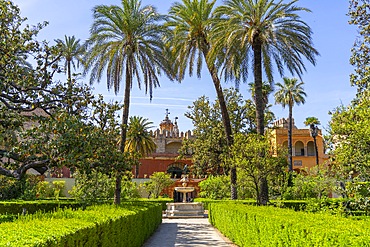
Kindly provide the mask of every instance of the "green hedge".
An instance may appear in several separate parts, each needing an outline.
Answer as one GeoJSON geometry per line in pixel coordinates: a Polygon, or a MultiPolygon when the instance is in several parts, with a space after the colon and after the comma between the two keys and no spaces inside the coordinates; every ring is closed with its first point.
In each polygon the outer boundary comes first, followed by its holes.
{"type": "Polygon", "coordinates": [[[270,200],[270,204],[276,207],[294,209],[292,210],[299,211],[303,211],[305,210],[307,205],[307,201],[303,200],[270,200]]]}
{"type": "Polygon", "coordinates": [[[131,202],[143,202],[160,203],[162,206],[162,210],[166,210],[167,208],[167,207],[166,203],[170,203],[174,201],[173,200],[172,198],[165,198],[149,199],[143,198],[139,198],[137,199],[132,199],[128,201],[131,202]]]}
{"type": "Polygon", "coordinates": [[[195,198],[194,202],[202,202],[205,210],[209,210],[209,206],[210,204],[219,203],[231,203],[235,204],[236,203],[241,204],[252,205],[256,205],[256,200],[252,199],[246,200],[217,200],[205,198],[195,198]]]}
{"type": "Polygon", "coordinates": [[[228,204],[216,203],[210,205],[209,212],[209,219],[212,225],[219,229],[222,233],[239,246],[325,246],[370,246],[370,221],[357,220],[324,214],[318,214],[302,212],[297,212],[290,209],[284,209],[273,207],[261,207],[227,203],[228,204]]]}
{"type": "MultiPolygon", "coordinates": [[[[303,200],[272,200],[271,199],[270,204],[271,205],[282,208],[290,208],[295,210],[298,211],[304,210],[306,206],[307,202],[303,200]]],[[[204,206],[205,210],[208,210],[209,204],[214,203],[238,203],[248,205],[257,205],[257,203],[255,199],[240,200],[217,200],[205,198],[195,198],[194,202],[202,202],[204,206]]]]}
{"type": "Polygon", "coordinates": [[[62,247],[103,246],[111,247],[118,246],[137,247],[141,246],[150,235],[154,232],[161,222],[162,218],[162,209],[160,204],[140,202],[142,203],[124,203],[120,206],[105,205],[93,206],[88,207],[84,210],[74,210],[70,209],[60,210],[56,212],[43,214],[39,213],[20,218],[14,222],[4,223],[0,224],[0,236],[7,236],[0,239],[0,246],[36,246],[41,247],[46,246],[51,247],[58,246],[62,247]]]}
{"type": "Polygon", "coordinates": [[[79,208],[83,206],[83,204],[75,201],[62,200],[58,201],[54,200],[53,201],[47,200],[38,200],[34,201],[0,201],[0,215],[7,214],[15,214],[13,215],[22,214],[24,208],[28,214],[32,214],[39,211],[47,212],[51,212],[54,211],[59,208],[71,208],[75,209],[79,208]]]}

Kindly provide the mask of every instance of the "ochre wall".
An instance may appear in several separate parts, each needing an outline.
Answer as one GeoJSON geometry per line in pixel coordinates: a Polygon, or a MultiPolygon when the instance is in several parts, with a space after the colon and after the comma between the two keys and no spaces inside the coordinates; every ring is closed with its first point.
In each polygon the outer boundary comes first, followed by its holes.
{"type": "MultiPolygon", "coordinates": [[[[311,168],[316,166],[316,158],[314,155],[310,156],[308,154],[308,150],[307,146],[309,142],[313,142],[313,137],[311,137],[309,129],[293,129],[292,134],[293,155],[293,169],[311,168]],[[295,144],[300,141],[304,144],[304,155],[299,155],[299,156],[295,154],[295,144]],[[294,162],[301,161],[303,166],[294,166],[294,162]]],[[[282,147],[286,145],[288,140],[288,129],[283,128],[279,128],[271,131],[271,140],[273,144],[279,147],[282,147]]],[[[328,155],[324,153],[324,144],[321,131],[320,129],[316,138],[317,146],[318,150],[319,162],[320,165],[326,164],[328,160],[328,155]]]]}

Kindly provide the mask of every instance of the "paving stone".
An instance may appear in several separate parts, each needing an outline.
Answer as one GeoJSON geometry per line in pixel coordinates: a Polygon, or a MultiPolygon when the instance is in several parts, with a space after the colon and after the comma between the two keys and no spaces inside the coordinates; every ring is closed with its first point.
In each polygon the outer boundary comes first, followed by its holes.
{"type": "Polygon", "coordinates": [[[172,246],[181,247],[201,247],[206,246],[225,247],[236,246],[226,238],[222,236],[223,235],[209,223],[208,218],[198,218],[176,219],[172,219],[164,218],[162,223],[154,234],[142,247],[174,247],[172,246]]]}

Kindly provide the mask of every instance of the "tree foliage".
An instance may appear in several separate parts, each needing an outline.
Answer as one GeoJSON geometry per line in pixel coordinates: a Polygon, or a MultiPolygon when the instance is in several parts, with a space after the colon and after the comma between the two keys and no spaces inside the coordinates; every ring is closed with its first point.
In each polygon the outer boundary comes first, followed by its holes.
{"type": "MultiPolygon", "coordinates": [[[[227,156],[228,148],[225,139],[219,106],[217,102],[211,103],[206,96],[202,96],[189,107],[189,111],[185,113],[185,116],[192,120],[194,127],[194,134],[197,138],[193,140],[186,140],[180,152],[184,155],[191,151],[193,155],[193,163],[192,172],[197,175],[215,175],[228,174],[230,167],[225,163],[227,156]]],[[[256,132],[255,111],[255,105],[253,101],[249,100],[244,100],[241,94],[236,89],[225,89],[224,92],[227,106],[230,117],[232,129],[233,133],[249,133],[256,132]]],[[[266,121],[273,121],[273,115],[267,107],[266,112],[266,121]]]]}
{"type": "Polygon", "coordinates": [[[362,91],[367,88],[369,88],[370,82],[369,78],[370,74],[370,69],[368,65],[370,62],[370,57],[369,53],[370,49],[370,5],[369,1],[365,0],[350,0],[349,15],[351,19],[349,23],[356,26],[358,29],[360,36],[356,37],[356,40],[352,49],[352,55],[350,61],[351,65],[353,65],[355,69],[350,77],[351,85],[354,85],[358,87],[358,91],[362,91]]]}
{"type": "Polygon", "coordinates": [[[329,124],[329,130],[330,152],[333,158],[333,165],[342,172],[343,176],[346,178],[352,177],[358,174],[362,177],[369,179],[370,169],[370,118],[370,94],[368,90],[366,90],[355,100],[348,106],[339,106],[333,111],[331,120],[329,124]]]}
{"type": "Polygon", "coordinates": [[[0,153],[1,159],[0,174],[10,177],[21,179],[29,168],[33,168],[42,174],[49,168],[66,166],[72,168],[87,171],[95,168],[105,172],[129,170],[136,157],[118,152],[120,124],[116,120],[116,112],[123,106],[103,102],[102,98],[94,99],[89,88],[76,82],[72,84],[54,81],[53,76],[60,71],[58,63],[63,59],[63,50],[58,46],[49,46],[47,42],[37,42],[35,37],[45,24],[34,27],[25,26],[22,30],[22,25],[25,19],[20,17],[19,10],[12,2],[0,2],[1,10],[0,55],[0,78],[1,82],[0,105],[0,136],[1,148],[0,153]]]}
{"type": "Polygon", "coordinates": [[[328,167],[323,167],[319,169],[317,166],[309,170],[302,170],[300,174],[296,174],[293,179],[294,186],[289,186],[282,196],[283,199],[288,200],[299,200],[311,198],[315,198],[320,199],[324,197],[328,197],[330,193],[335,192],[337,188],[337,180],[335,172],[328,167]]]}
{"type": "Polygon", "coordinates": [[[200,197],[212,199],[217,200],[227,199],[230,198],[230,179],[229,177],[225,175],[220,175],[222,176],[211,176],[204,180],[199,183],[200,190],[201,190],[199,195],[200,197]]]}
{"type": "Polygon", "coordinates": [[[257,203],[261,203],[260,199],[261,189],[261,180],[265,178],[269,180],[274,180],[283,174],[287,166],[286,155],[278,150],[274,150],[269,141],[268,136],[263,136],[253,133],[246,134],[238,133],[235,137],[235,142],[232,148],[232,160],[230,161],[237,165],[239,173],[243,173],[246,180],[249,180],[251,185],[255,192],[257,203]]]}
{"type": "Polygon", "coordinates": [[[150,180],[144,183],[144,188],[148,191],[149,195],[153,198],[158,198],[163,189],[173,184],[175,182],[171,179],[170,175],[163,172],[155,172],[150,176],[150,180]]]}
{"type": "Polygon", "coordinates": [[[48,154],[45,150],[49,143],[44,139],[55,131],[51,129],[47,130],[40,126],[42,122],[54,121],[58,119],[59,110],[69,108],[72,115],[84,113],[92,95],[86,87],[76,84],[71,90],[67,90],[67,84],[62,82],[53,80],[53,76],[60,71],[58,63],[61,58],[61,52],[57,46],[49,46],[47,42],[36,41],[37,34],[47,23],[31,27],[27,25],[23,26],[25,18],[20,17],[20,9],[10,1],[0,1],[1,10],[0,51],[0,114],[1,118],[0,125],[0,140],[1,144],[0,155],[1,159],[0,174],[10,177],[21,179],[27,170],[33,168],[42,174],[56,162],[54,155],[47,155],[53,152],[50,148],[48,154]],[[42,138],[45,142],[41,143],[42,138]]]}

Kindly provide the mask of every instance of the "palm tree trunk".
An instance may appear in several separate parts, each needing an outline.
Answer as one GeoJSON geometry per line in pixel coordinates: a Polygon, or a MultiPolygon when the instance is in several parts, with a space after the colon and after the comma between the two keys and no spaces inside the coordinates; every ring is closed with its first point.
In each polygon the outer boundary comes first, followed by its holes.
{"type": "Polygon", "coordinates": [[[293,107],[292,103],[289,103],[289,109],[288,126],[288,158],[289,172],[292,172],[293,168],[292,154],[292,131],[293,127],[292,114],[292,107],[293,107]]]}
{"type": "MultiPolygon", "coordinates": [[[[67,76],[68,76],[67,80],[69,81],[67,81],[68,85],[67,83],[68,88],[67,89],[67,93],[68,97],[72,98],[72,86],[71,69],[71,62],[69,59],[67,62],[67,76]]],[[[68,111],[71,115],[72,111],[72,99],[70,103],[68,103],[68,111]]]]}
{"type": "MultiPolygon", "coordinates": [[[[261,44],[258,40],[258,34],[254,38],[253,46],[254,60],[254,84],[256,111],[257,133],[264,136],[264,109],[265,109],[262,90],[262,49],[261,44]]],[[[268,195],[268,186],[267,179],[264,174],[260,181],[260,194],[258,200],[261,205],[267,205],[269,200],[268,195]]]]}
{"type": "Polygon", "coordinates": [[[67,77],[69,85],[73,84],[72,83],[71,72],[71,62],[69,59],[67,62],[67,73],[68,79],[67,77]]]}
{"type": "MultiPolygon", "coordinates": [[[[216,67],[208,62],[207,63],[207,67],[211,75],[216,91],[218,99],[220,106],[223,124],[224,128],[228,147],[231,147],[233,144],[233,140],[232,131],[231,127],[229,114],[226,105],[225,99],[223,93],[222,87],[219,79],[217,73],[216,67]]],[[[236,201],[237,197],[237,179],[236,168],[234,164],[232,164],[231,167],[230,171],[231,191],[231,199],[236,201]]],[[[204,49],[203,52],[204,57],[207,58],[208,50],[204,49]]]]}
{"type": "Polygon", "coordinates": [[[318,150],[317,145],[316,136],[313,137],[314,141],[315,152],[316,160],[316,165],[319,166],[319,161],[318,150]]]}
{"type": "Polygon", "coordinates": [[[254,57],[254,84],[256,111],[257,133],[261,135],[264,135],[264,103],[262,89],[263,84],[262,81],[262,61],[261,44],[257,43],[253,45],[254,57]]]}
{"type": "MultiPolygon", "coordinates": [[[[123,154],[124,151],[126,139],[127,131],[127,126],[129,115],[130,94],[131,90],[132,77],[131,72],[129,68],[129,62],[127,62],[126,67],[126,78],[125,83],[124,104],[122,117],[121,136],[120,150],[123,154]]],[[[114,204],[120,204],[121,198],[121,187],[122,175],[122,171],[118,170],[116,176],[115,188],[114,199],[114,204]]]]}

